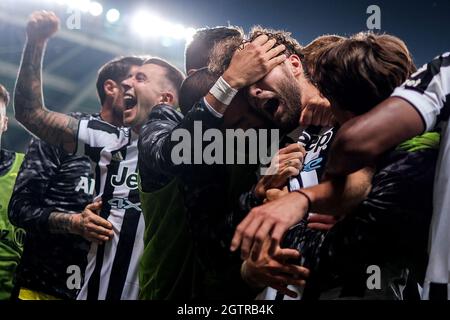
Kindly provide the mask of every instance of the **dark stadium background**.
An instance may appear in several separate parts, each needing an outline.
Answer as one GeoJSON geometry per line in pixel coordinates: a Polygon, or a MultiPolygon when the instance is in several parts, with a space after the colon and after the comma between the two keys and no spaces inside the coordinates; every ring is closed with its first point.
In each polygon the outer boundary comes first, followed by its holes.
{"type": "MultiPolygon", "coordinates": [[[[27,16],[36,9],[54,10],[62,20],[62,30],[49,44],[44,64],[44,92],[46,104],[52,109],[64,112],[76,111],[95,112],[99,107],[95,91],[96,70],[105,62],[117,55],[134,53],[139,54],[144,53],[163,57],[182,67],[185,40],[158,38],[143,38],[131,33],[129,27],[136,12],[145,8],[157,14],[163,19],[195,28],[229,24],[242,26],[246,32],[252,25],[259,24],[270,28],[290,30],[300,43],[305,44],[320,35],[334,33],[344,35],[349,35],[359,31],[367,30],[366,21],[369,16],[366,12],[367,6],[375,4],[381,8],[381,32],[391,33],[403,39],[409,47],[417,64],[421,65],[438,54],[450,50],[449,24],[450,20],[450,0],[422,1],[371,1],[267,0],[172,0],[140,1],[98,0],[103,6],[103,14],[95,17],[86,12],[81,15],[81,30],[68,30],[65,25],[65,20],[70,16],[65,6],[57,4],[58,0],[0,0],[0,80],[12,93],[21,53],[25,38],[25,27],[27,16]],[[105,13],[109,8],[117,8],[121,14],[120,20],[114,24],[106,22],[105,13]]],[[[3,136],[3,147],[17,151],[25,151],[30,136],[14,119],[11,105],[8,111],[10,119],[9,131],[3,136]]]]}

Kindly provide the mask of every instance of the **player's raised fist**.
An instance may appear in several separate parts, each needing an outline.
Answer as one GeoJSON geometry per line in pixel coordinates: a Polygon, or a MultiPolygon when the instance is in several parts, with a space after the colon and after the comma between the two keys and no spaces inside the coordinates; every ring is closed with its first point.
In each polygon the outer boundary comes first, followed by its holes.
{"type": "Polygon", "coordinates": [[[26,30],[27,32],[27,36],[29,41],[44,41],[50,38],[58,30],[60,21],[58,17],[52,12],[44,11],[37,11],[32,13],[29,19],[26,30]]]}

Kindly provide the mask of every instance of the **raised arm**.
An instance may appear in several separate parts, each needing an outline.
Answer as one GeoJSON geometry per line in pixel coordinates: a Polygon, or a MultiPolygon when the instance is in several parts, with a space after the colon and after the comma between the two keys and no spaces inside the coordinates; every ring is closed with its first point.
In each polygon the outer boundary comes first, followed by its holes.
{"type": "Polygon", "coordinates": [[[22,57],[21,63],[14,93],[14,107],[16,119],[27,129],[33,134],[45,141],[49,143],[63,148],[68,152],[73,153],[76,147],[78,124],[79,120],[63,114],[51,111],[45,108],[42,89],[42,64],[43,56],[48,39],[58,30],[59,24],[59,20],[54,13],[42,11],[32,13],[27,26],[27,40],[22,57]]]}
{"type": "MultiPolygon", "coordinates": [[[[276,45],[276,39],[270,39],[267,35],[261,35],[249,43],[245,44],[242,49],[237,49],[232,58],[230,64],[227,69],[221,77],[231,89],[237,91],[256,82],[262,78],[274,68],[286,60],[286,55],[282,54],[285,49],[285,45],[276,45]]],[[[219,101],[211,92],[204,97],[208,103],[217,113],[224,114],[228,106],[219,101]]]]}

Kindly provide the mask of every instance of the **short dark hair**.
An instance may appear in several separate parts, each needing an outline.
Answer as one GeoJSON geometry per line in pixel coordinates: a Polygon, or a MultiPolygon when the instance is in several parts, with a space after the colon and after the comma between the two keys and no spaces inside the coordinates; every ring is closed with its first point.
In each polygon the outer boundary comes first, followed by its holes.
{"type": "Polygon", "coordinates": [[[243,37],[231,37],[216,43],[210,52],[210,59],[208,65],[209,70],[213,73],[218,75],[222,75],[230,65],[233,56],[236,50],[241,47],[244,41],[243,37]]]}
{"type": "Polygon", "coordinates": [[[157,57],[153,57],[146,60],[145,59],[144,65],[147,64],[152,64],[157,65],[165,69],[167,78],[176,91],[177,95],[179,91],[182,83],[185,78],[184,74],[176,67],[167,61],[161,58],[157,57]]]}
{"type": "Polygon", "coordinates": [[[187,44],[185,51],[185,66],[186,72],[192,69],[199,69],[207,66],[209,62],[210,52],[216,43],[225,39],[233,37],[239,37],[243,38],[243,32],[241,28],[232,26],[227,27],[223,26],[216,26],[218,27],[198,29],[194,35],[192,41],[187,44]]]}
{"type": "Polygon", "coordinates": [[[10,96],[9,93],[5,87],[1,84],[0,85],[0,99],[4,101],[6,107],[7,106],[8,106],[10,100],[10,96]]]}
{"type": "Polygon", "coordinates": [[[206,68],[201,68],[196,71],[186,78],[183,82],[180,89],[179,100],[179,104],[181,112],[185,115],[187,114],[194,104],[207,94],[219,77],[211,72],[206,68]]]}
{"type": "Polygon", "coordinates": [[[145,60],[145,57],[131,56],[126,56],[113,59],[105,64],[99,69],[96,83],[97,91],[102,106],[105,101],[106,95],[104,88],[104,83],[108,80],[112,80],[119,84],[129,75],[130,68],[133,66],[141,66],[145,60]]]}
{"type": "Polygon", "coordinates": [[[411,56],[404,42],[400,39],[391,35],[366,32],[354,35],[323,53],[318,60],[313,76],[314,82],[318,85],[319,89],[330,101],[334,101],[341,108],[357,115],[365,113],[390,96],[394,89],[405,81],[416,69],[411,56]]]}

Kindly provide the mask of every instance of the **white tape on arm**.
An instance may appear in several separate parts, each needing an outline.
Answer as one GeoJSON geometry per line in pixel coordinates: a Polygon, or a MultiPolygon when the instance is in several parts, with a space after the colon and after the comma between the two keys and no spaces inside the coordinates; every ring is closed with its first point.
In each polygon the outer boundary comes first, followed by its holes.
{"type": "Polygon", "coordinates": [[[231,102],[237,93],[238,91],[230,86],[222,77],[219,77],[219,78],[209,92],[212,95],[219,101],[223,104],[228,106],[231,102]]]}

